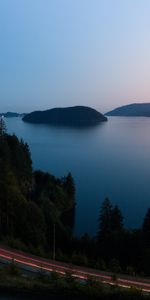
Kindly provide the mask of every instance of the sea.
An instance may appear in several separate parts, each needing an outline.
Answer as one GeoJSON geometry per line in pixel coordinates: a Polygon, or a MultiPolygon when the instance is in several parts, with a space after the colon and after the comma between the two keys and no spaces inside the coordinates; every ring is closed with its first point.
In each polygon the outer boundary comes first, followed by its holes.
{"type": "Polygon", "coordinates": [[[29,144],[30,149],[33,162],[33,168],[49,172],[57,177],[62,177],[67,175],[69,171],[73,175],[76,191],[76,218],[74,234],[80,236],[87,232],[91,236],[95,236],[98,229],[98,218],[103,200],[108,197],[113,205],[117,204],[121,210],[126,228],[132,229],[141,227],[145,215],[147,210],[150,206],[150,118],[140,117],[109,117],[107,122],[103,122],[97,126],[87,127],[60,127],[41,124],[32,124],[23,122],[19,116],[18,118],[9,118],[5,119],[8,133],[14,133],[20,138],[29,144]]]}

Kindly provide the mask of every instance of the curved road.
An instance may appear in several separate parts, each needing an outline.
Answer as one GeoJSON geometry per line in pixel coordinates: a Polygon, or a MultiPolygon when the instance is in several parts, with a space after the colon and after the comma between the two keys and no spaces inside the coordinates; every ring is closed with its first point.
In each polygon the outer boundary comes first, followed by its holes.
{"type": "Polygon", "coordinates": [[[12,249],[10,249],[0,246],[0,262],[5,263],[14,260],[20,268],[34,272],[38,270],[42,269],[48,272],[54,271],[64,275],[67,271],[71,272],[72,276],[76,277],[80,279],[87,279],[88,277],[92,277],[98,281],[109,284],[116,284],[119,286],[126,288],[135,287],[145,292],[150,293],[150,279],[130,276],[119,274],[117,274],[117,278],[114,282],[113,277],[113,273],[109,272],[105,272],[92,269],[73,265],[56,261],[45,259],[26,253],[12,249]]]}

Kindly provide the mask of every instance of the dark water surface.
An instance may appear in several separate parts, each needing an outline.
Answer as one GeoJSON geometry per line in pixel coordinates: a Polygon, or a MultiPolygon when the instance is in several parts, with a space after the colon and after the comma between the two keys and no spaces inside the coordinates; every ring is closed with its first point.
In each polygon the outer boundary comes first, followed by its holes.
{"type": "Polygon", "coordinates": [[[87,232],[94,236],[97,230],[97,222],[100,204],[107,195],[113,203],[119,205],[123,213],[125,225],[132,228],[141,226],[145,214],[148,207],[150,207],[150,118],[141,118],[111,117],[108,122],[105,122],[95,127],[89,128],[72,128],[58,127],[25,123],[19,118],[14,118],[6,119],[7,128],[9,133],[15,133],[18,137],[22,137],[30,146],[34,168],[48,171],[57,176],[61,177],[65,175],[70,171],[74,178],[76,186],[76,198],[77,202],[76,215],[76,224],[75,233],[80,234],[87,232]]]}

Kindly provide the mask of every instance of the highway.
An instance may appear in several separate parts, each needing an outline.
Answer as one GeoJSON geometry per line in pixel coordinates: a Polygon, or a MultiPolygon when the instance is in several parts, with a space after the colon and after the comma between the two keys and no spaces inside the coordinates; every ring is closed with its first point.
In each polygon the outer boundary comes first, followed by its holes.
{"type": "Polygon", "coordinates": [[[64,275],[68,270],[74,277],[85,280],[90,277],[92,277],[98,281],[112,285],[116,284],[121,287],[127,288],[134,287],[146,292],[150,293],[150,278],[144,278],[129,276],[121,274],[117,274],[117,277],[115,281],[113,279],[113,273],[109,272],[100,271],[93,269],[82,267],[77,266],[66,263],[40,258],[42,257],[35,256],[19,251],[12,249],[10,249],[0,246],[0,263],[7,263],[13,260],[21,269],[24,269],[32,272],[36,272],[41,269],[50,272],[54,271],[64,275]]]}

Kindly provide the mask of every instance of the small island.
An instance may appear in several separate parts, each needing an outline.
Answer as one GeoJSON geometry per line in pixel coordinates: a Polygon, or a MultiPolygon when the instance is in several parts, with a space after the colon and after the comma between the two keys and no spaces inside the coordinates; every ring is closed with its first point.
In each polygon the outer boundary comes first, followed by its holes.
{"type": "Polygon", "coordinates": [[[116,116],[139,117],[150,117],[150,103],[135,103],[131,104],[119,107],[113,110],[106,113],[107,116],[116,116]]]}
{"type": "Polygon", "coordinates": [[[75,126],[86,126],[95,125],[101,122],[106,121],[107,121],[107,117],[104,116],[104,115],[92,108],[83,106],[73,106],[75,107],[55,108],[43,111],[35,111],[28,114],[23,117],[23,121],[27,122],[36,123],[42,123],[54,125],[75,126]]]}
{"type": "Polygon", "coordinates": [[[4,113],[0,113],[0,117],[4,116],[6,118],[21,117],[25,115],[26,114],[21,114],[14,112],[8,112],[4,113]]]}

